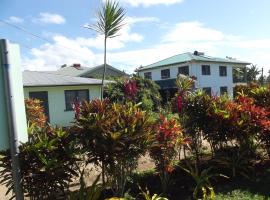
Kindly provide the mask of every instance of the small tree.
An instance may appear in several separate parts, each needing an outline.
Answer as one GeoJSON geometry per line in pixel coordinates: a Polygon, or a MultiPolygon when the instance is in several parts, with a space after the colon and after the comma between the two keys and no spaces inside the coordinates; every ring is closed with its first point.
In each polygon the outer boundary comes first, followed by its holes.
{"type": "Polygon", "coordinates": [[[168,120],[163,116],[161,116],[159,121],[155,125],[155,130],[156,134],[152,145],[150,149],[150,154],[151,158],[155,161],[156,169],[159,173],[161,181],[162,191],[165,195],[168,193],[168,189],[170,182],[170,174],[173,170],[173,162],[177,154],[177,147],[184,141],[181,127],[178,123],[176,119],[173,118],[168,120]]]}
{"type": "Polygon", "coordinates": [[[141,110],[138,106],[131,103],[125,104],[111,103],[107,99],[103,100],[94,100],[88,103],[86,102],[82,105],[80,118],[75,122],[81,133],[81,140],[89,158],[89,162],[93,162],[98,166],[103,167],[103,177],[106,172],[107,179],[112,185],[112,189],[116,195],[122,197],[124,193],[125,185],[127,180],[127,176],[136,168],[139,156],[145,153],[148,144],[149,144],[151,137],[151,124],[149,120],[149,116],[146,112],[141,110]]]}
{"type": "Polygon", "coordinates": [[[86,26],[86,28],[91,29],[95,31],[100,34],[104,35],[104,62],[102,79],[101,94],[101,98],[103,98],[104,84],[104,80],[106,76],[106,68],[107,62],[106,64],[107,58],[107,39],[117,37],[123,25],[123,22],[125,18],[125,10],[121,7],[120,7],[119,3],[108,0],[106,0],[105,4],[102,7],[97,13],[97,20],[96,24],[94,24],[86,26]]]}

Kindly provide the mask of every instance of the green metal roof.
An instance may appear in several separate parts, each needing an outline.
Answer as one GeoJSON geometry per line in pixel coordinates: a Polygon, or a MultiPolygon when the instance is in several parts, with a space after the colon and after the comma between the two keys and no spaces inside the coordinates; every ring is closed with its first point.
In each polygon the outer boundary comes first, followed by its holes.
{"type": "Polygon", "coordinates": [[[142,70],[154,68],[164,66],[180,63],[184,63],[193,61],[204,62],[211,62],[224,63],[241,64],[246,65],[250,64],[250,63],[243,61],[235,60],[237,59],[223,58],[214,57],[203,55],[195,55],[192,53],[188,52],[188,53],[179,54],[165,59],[149,65],[139,68],[138,71],[142,71],[142,70]]]}

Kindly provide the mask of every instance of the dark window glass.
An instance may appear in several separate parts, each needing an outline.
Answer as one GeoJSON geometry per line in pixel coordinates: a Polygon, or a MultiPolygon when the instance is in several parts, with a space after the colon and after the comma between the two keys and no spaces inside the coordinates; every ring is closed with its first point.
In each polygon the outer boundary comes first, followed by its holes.
{"type": "Polygon", "coordinates": [[[188,76],[189,76],[189,66],[183,66],[178,68],[178,73],[181,74],[188,76]]]}
{"type": "Polygon", "coordinates": [[[145,72],[144,74],[144,78],[146,78],[152,80],[152,73],[150,72],[145,72]]]}
{"type": "Polygon", "coordinates": [[[89,101],[89,90],[85,89],[87,90],[66,90],[65,93],[65,98],[66,110],[73,110],[73,103],[77,101],[81,102],[85,100],[85,101],[89,101]]]}
{"type": "Polygon", "coordinates": [[[223,95],[228,93],[228,88],[225,86],[221,87],[220,88],[220,95],[223,95]]]}
{"type": "Polygon", "coordinates": [[[225,66],[219,66],[219,72],[220,76],[227,76],[227,67],[225,66]]]}
{"type": "Polygon", "coordinates": [[[161,79],[165,79],[170,78],[170,69],[163,69],[165,70],[161,70],[161,79]]]}
{"type": "Polygon", "coordinates": [[[202,75],[210,75],[211,74],[210,69],[210,65],[202,65],[202,75]]]}
{"type": "Polygon", "coordinates": [[[211,91],[211,87],[207,87],[203,88],[203,90],[207,95],[211,96],[212,92],[211,91]]]}

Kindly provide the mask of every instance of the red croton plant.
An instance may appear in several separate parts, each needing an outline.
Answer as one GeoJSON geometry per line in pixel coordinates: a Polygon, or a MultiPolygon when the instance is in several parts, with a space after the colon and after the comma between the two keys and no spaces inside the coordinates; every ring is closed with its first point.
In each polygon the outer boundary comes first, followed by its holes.
{"type": "Polygon", "coordinates": [[[235,139],[237,140],[240,145],[248,145],[255,140],[261,142],[265,147],[270,156],[270,112],[264,108],[259,106],[255,105],[254,99],[243,95],[237,97],[235,101],[228,101],[225,106],[224,110],[222,110],[217,113],[219,117],[222,116],[224,123],[229,121],[230,130],[233,134],[235,139]]]}
{"type": "Polygon", "coordinates": [[[155,128],[155,136],[153,144],[150,150],[150,154],[151,158],[155,161],[156,168],[159,173],[159,175],[161,179],[162,188],[164,193],[167,193],[167,189],[169,184],[169,175],[173,170],[173,162],[177,154],[177,146],[182,145],[184,141],[184,138],[181,126],[175,118],[168,119],[165,117],[161,115],[159,121],[155,125],[154,130],[155,128]]]}

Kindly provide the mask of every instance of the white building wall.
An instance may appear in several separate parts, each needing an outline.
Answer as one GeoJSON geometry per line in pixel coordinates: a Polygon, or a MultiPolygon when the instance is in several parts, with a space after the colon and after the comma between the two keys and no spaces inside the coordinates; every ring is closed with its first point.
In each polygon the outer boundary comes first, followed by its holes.
{"type": "Polygon", "coordinates": [[[174,80],[177,76],[178,72],[178,67],[183,66],[189,66],[189,75],[192,76],[196,76],[197,78],[197,86],[202,89],[202,88],[207,87],[211,87],[213,96],[214,95],[220,95],[220,87],[227,87],[228,91],[228,93],[231,97],[233,94],[233,79],[232,70],[233,66],[231,64],[225,63],[198,63],[192,62],[194,63],[187,63],[168,66],[160,67],[152,69],[145,70],[138,73],[142,77],[144,77],[144,72],[152,72],[152,81],[165,80],[167,79],[161,79],[161,70],[168,69],[170,69],[170,78],[174,80]],[[202,72],[201,65],[210,65],[210,70],[211,74],[209,75],[202,75],[202,72]],[[226,66],[227,68],[227,76],[220,76],[219,73],[219,66],[226,66]]]}
{"type": "Polygon", "coordinates": [[[89,85],[85,85],[87,86],[66,86],[44,87],[25,87],[24,90],[24,96],[25,98],[29,98],[29,92],[33,92],[46,91],[48,92],[48,102],[49,110],[50,122],[52,125],[65,126],[69,126],[74,120],[74,111],[66,111],[65,96],[65,90],[77,90],[88,89],[89,91],[89,99],[92,100],[98,98],[100,98],[100,87],[102,86],[89,85]]]}

